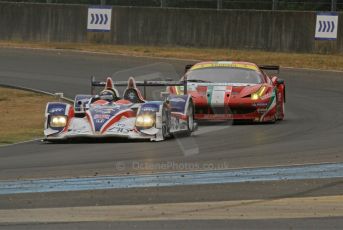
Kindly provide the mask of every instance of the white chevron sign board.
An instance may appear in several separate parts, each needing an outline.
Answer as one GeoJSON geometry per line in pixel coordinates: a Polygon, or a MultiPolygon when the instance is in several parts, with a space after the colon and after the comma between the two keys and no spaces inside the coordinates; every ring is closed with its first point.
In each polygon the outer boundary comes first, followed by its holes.
{"type": "Polygon", "coordinates": [[[111,29],[111,25],[112,7],[108,6],[92,6],[88,8],[88,15],[87,30],[91,32],[109,32],[111,29]]]}
{"type": "Polygon", "coordinates": [[[317,13],[316,24],[315,39],[318,40],[335,40],[337,39],[338,21],[338,14],[336,13],[324,12],[326,13],[317,13]]]}

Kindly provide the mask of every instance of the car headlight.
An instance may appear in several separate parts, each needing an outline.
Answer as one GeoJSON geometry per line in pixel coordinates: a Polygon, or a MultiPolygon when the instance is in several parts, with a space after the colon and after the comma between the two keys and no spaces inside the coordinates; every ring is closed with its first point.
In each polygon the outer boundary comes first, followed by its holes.
{"type": "Polygon", "coordinates": [[[65,116],[51,116],[50,121],[50,127],[54,128],[58,128],[65,127],[67,123],[67,117],[65,116]]]}
{"type": "Polygon", "coordinates": [[[257,100],[261,98],[264,94],[266,90],[266,86],[262,86],[257,92],[251,94],[251,99],[253,100],[257,100]]]}
{"type": "Polygon", "coordinates": [[[144,114],[146,115],[141,115],[137,116],[136,121],[136,126],[139,127],[152,127],[154,125],[155,121],[154,117],[153,116],[149,114],[144,114]]]}
{"type": "Polygon", "coordinates": [[[257,93],[253,93],[252,95],[251,93],[251,99],[254,100],[258,100],[259,99],[259,95],[257,93]]]}

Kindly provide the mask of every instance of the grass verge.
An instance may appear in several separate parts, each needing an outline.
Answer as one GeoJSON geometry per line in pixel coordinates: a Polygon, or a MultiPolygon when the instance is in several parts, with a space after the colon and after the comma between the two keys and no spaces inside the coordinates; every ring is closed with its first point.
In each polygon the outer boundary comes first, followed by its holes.
{"type": "Polygon", "coordinates": [[[288,53],[271,52],[248,50],[213,49],[207,48],[165,47],[143,46],[110,45],[87,43],[50,43],[24,42],[14,41],[12,42],[0,41],[0,47],[40,48],[61,49],[100,52],[115,54],[137,56],[161,57],[170,58],[192,59],[201,60],[224,60],[247,61],[253,62],[259,64],[264,64],[279,65],[283,67],[309,68],[331,70],[343,70],[343,55],[310,54],[288,53]]]}
{"type": "Polygon", "coordinates": [[[0,123],[0,145],[10,144],[33,139],[43,137],[44,114],[46,103],[50,101],[57,101],[54,97],[25,91],[5,88],[0,87],[0,112],[1,116],[0,123]]]}

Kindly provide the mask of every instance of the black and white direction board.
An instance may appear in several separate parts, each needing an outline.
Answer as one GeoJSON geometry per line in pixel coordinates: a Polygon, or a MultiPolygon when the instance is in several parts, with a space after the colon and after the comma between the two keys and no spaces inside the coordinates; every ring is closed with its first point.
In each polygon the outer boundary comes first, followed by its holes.
{"type": "Polygon", "coordinates": [[[92,6],[88,8],[88,15],[87,30],[93,32],[109,32],[111,29],[111,25],[112,7],[108,6],[92,6]]]}
{"type": "Polygon", "coordinates": [[[337,39],[338,21],[338,14],[334,12],[330,13],[331,12],[326,12],[322,13],[317,13],[316,25],[315,38],[317,40],[335,40],[337,39]]]}

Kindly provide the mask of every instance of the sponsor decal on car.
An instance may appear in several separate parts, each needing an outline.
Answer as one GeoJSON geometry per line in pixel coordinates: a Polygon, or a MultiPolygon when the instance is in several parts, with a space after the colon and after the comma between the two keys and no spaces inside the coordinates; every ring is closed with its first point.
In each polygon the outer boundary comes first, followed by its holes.
{"type": "Polygon", "coordinates": [[[116,124],[110,128],[109,128],[107,132],[116,133],[123,134],[127,134],[131,131],[130,130],[127,126],[126,128],[126,125],[122,123],[118,123],[116,124]]]}
{"type": "Polygon", "coordinates": [[[265,107],[269,104],[267,103],[254,103],[251,105],[258,107],[265,107]]]}
{"type": "Polygon", "coordinates": [[[64,113],[65,109],[66,108],[57,107],[49,109],[49,113],[64,113]]]}
{"type": "Polygon", "coordinates": [[[94,117],[94,119],[109,119],[110,117],[110,115],[108,114],[95,114],[94,117]]]}
{"type": "Polygon", "coordinates": [[[49,103],[47,110],[48,113],[55,115],[59,115],[63,114],[64,115],[66,111],[67,106],[65,105],[67,104],[57,103],[49,103]]]}
{"type": "Polygon", "coordinates": [[[159,105],[149,104],[148,105],[144,105],[141,107],[141,111],[144,112],[155,112],[159,111],[159,105]]]}
{"type": "Polygon", "coordinates": [[[170,101],[173,102],[184,102],[182,103],[186,102],[186,100],[182,98],[171,98],[170,101]]]}

